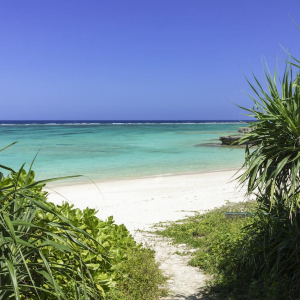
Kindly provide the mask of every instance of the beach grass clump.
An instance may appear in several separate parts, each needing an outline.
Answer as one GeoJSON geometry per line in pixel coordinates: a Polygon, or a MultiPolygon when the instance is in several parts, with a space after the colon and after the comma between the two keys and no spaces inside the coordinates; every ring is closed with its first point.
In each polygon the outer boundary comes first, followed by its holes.
{"type": "Polygon", "coordinates": [[[245,277],[246,288],[254,300],[259,296],[263,296],[267,299],[299,299],[300,289],[300,270],[299,266],[300,258],[300,237],[299,233],[300,227],[300,214],[293,216],[293,223],[291,223],[290,214],[290,209],[282,200],[282,195],[275,193],[274,197],[277,204],[271,207],[264,203],[269,203],[264,199],[258,198],[257,201],[260,202],[259,208],[255,211],[252,220],[248,225],[241,229],[243,236],[240,240],[237,246],[237,252],[238,262],[236,270],[245,277]]]}
{"type": "Polygon", "coordinates": [[[204,294],[215,299],[257,299],[279,300],[284,299],[297,299],[300,291],[299,284],[300,274],[298,263],[300,258],[298,248],[299,238],[299,229],[296,225],[291,231],[289,217],[289,210],[281,211],[280,219],[275,209],[271,212],[267,209],[259,208],[255,201],[236,203],[228,203],[221,207],[174,222],[171,222],[156,232],[162,236],[172,238],[174,243],[187,245],[187,249],[192,248],[198,250],[193,252],[189,264],[200,268],[210,275],[204,294]],[[225,217],[225,212],[242,212],[250,212],[249,217],[235,217],[229,218],[225,217]]]}
{"type": "Polygon", "coordinates": [[[241,217],[226,218],[225,213],[228,212],[248,212],[252,211],[255,204],[254,202],[246,202],[242,203],[229,203],[219,208],[203,213],[196,213],[195,215],[179,221],[169,223],[163,230],[158,230],[157,233],[165,237],[169,237],[173,239],[174,243],[181,244],[185,244],[194,249],[198,249],[194,254],[192,260],[188,263],[194,266],[198,266],[202,269],[210,273],[218,271],[224,258],[224,254],[231,252],[232,248],[232,244],[236,244],[236,240],[240,238],[240,228],[241,228],[249,224],[249,218],[239,218],[241,217]]]}
{"type": "Polygon", "coordinates": [[[137,299],[154,300],[164,293],[160,287],[165,280],[155,261],[153,251],[145,248],[141,244],[137,244],[124,225],[116,225],[111,216],[105,222],[97,218],[95,209],[86,208],[82,211],[66,203],[55,205],[47,200],[47,193],[42,190],[46,183],[53,180],[34,181],[34,172],[30,169],[26,172],[23,165],[18,172],[1,164],[0,167],[10,172],[6,177],[0,172],[0,299],[137,299]],[[114,294],[120,298],[110,298],[114,294]],[[138,296],[139,292],[142,298],[138,296]]]}
{"type": "Polygon", "coordinates": [[[160,299],[160,297],[167,296],[168,292],[164,285],[167,279],[158,267],[158,264],[155,260],[155,253],[153,250],[144,248],[143,251],[139,251],[133,248],[134,249],[128,249],[127,255],[127,260],[120,267],[120,271],[127,275],[120,277],[115,287],[111,289],[107,296],[107,300],[152,300],[160,299]]]}
{"type": "Polygon", "coordinates": [[[252,212],[256,206],[255,200],[251,202],[231,203],[229,202],[224,206],[200,213],[194,215],[178,221],[169,223],[163,228],[156,231],[156,233],[165,237],[172,238],[173,242],[177,244],[186,244],[187,248],[198,249],[193,251],[191,260],[188,263],[193,266],[199,267],[208,274],[213,275],[212,280],[210,284],[218,285],[222,284],[222,298],[229,294],[233,291],[224,291],[231,285],[233,289],[240,284],[232,285],[239,277],[237,270],[237,266],[239,258],[238,253],[240,248],[240,244],[246,233],[241,229],[252,223],[252,217],[237,217],[227,218],[225,215],[226,212],[252,212]]]}

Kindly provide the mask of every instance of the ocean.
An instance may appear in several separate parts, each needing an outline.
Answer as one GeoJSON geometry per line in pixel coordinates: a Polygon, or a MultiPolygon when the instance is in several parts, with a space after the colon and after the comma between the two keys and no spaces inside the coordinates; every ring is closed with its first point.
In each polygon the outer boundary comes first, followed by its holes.
{"type": "Polygon", "coordinates": [[[219,136],[225,135],[236,134],[239,127],[243,127],[248,125],[239,121],[0,121],[0,149],[16,141],[15,145],[0,153],[0,163],[16,170],[25,162],[25,169],[29,167],[35,155],[38,154],[33,166],[37,179],[41,179],[73,175],[85,175],[80,180],[88,180],[87,177],[96,181],[134,178],[138,177],[161,176],[175,174],[195,173],[238,168],[242,166],[244,159],[244,149],[240,148],[231,149],[220,145],[219,136]]]}

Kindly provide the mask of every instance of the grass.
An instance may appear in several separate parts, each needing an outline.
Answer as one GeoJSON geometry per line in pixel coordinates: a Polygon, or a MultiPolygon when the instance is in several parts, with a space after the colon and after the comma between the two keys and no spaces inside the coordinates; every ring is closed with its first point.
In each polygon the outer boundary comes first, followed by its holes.
{"type": "MultiPolygon", "coordinates": [[[[251,202],[230,203],[218,208],[173,222],[158,224],[156,233],[165,237],[172,238],[174,244],[186,244],[188,248],[198,249],[192,255],[189,264],[200,268],[210,275],[205,291],[207,298],[233,300],[243,299],[248,300],[255,300],[264,299],[268,300],[299,299],[298,271],[297,252],[295,246],[298,242],[299,228],[295,226],[294,231],[290,233],[291,238],[286,242],[287,236],[283,231],[288,227],[289,220],[286,216],[278,215],[276,211],[263,212],[262,207],[258,207],[258,202],[250,201],[251,202]],[[239,217],[229,218],[224,217],[226,212],[252,212],[249,217],[243,218],[239,217]],[[286,247],[282,248],[283,243],[286,247]],[[280,239],[281,243],[277,243],[280,239]],[[289,257],[288,261],[285,257],[289,257]]],[[[286,209],[287,217],[290,211],[286,209]]]]}
{"type": "Polygon", "coordinates": [[[245,281],[242,275],[239,282],[237,279],[238,273],[233,273],[229,277],[230,269],[234,270],[237,258],[235,254],[239,242],[245,233],[242,228],[251,223],[252,217],[243,218],[239,217],[233,218],[225,218],[225,212],[253,212],[256,208],[256,202],[252,202],[228,203],[222,207],[207,211],[201,214],[197,213],[193,216],[178,221],[165,224],[160,223],[157,227],[159,228],[156,233],[165,237],[172,238],[174,243],[179,244],[185,244],[190,247],[198,250],[192,254],[192,258],[189,262],[190,265],[199,267],[207,273],[213,276],[207,287],[207,296],[215,297],[216,295],[222,299],[260,299],[258,298],[249,298],[245,293],[245,286],[249,283],[245,281]]]}
{"type": "Polygon", "coordinates": [[[179,252],[181,251],[176,251],[172,254],[175,254],[181,256],[186,256],[190,254],[190,252],[188,251],[179,252]]]}
{"type": "MultiPolygon", "coordinates": [[[[255,206],[255,202],[232,203],[228,203],[220,208],[205,212],[204,214],[197,213],[193,216],[178,221],[165,224],[165,228],[156,231],[156,233],[165,237],[169,237],[173,239],[174,243],[179,244],[184,244],[198,250],[193,254],[193,259],[189,262],[193,266],[198,266],[210,273],[215,272],[215,268],[221,259],[221,255],[225,251],[230,250],[232,241],[240,235],[240,228],[248,224],[249,220],[248,218],[241,218],[225,219],[225,212],[241,212],[239,211],[249,212],[253,210],[255,206]]],[[[163,224],[159,224],[160,228],[163,224]]]]}
{"type": "Polygon", "coordinates": [[[154,256],[155,252],[148,248],[144,248],[137,251],[135,250],[129,251],[127,262],[121,267],[120,271],[124,272],[129,277],[122,277],[117,284],[108,294],[106,300],[156,300],[163,296],[167,296],[167,290],[163,287],[167,278],[163,276],[158,264],[155,260],[154,256]]]}

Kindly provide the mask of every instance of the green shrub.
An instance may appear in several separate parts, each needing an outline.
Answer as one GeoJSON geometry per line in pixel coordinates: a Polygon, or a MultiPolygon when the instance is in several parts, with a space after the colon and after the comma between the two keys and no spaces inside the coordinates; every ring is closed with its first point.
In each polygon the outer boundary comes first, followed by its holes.
{"type": "Polygon", "coordinates": [[[0,166],[12,173],[5,177],[0,172],[0,299],[93,299],[139,299],[152,300],[157,299],[163,290],[158,287],[165,281],[155,261],[153,251],[143,248],[140,243],[138,246],[124,225],[116,225],[110,216],[107,221],[100,221],[96,216],[97,210],[87,208],[82,211],[66,203],[57,206],[47,201],[47,193],[42,191],[44,184],[52,180],[34,181],[34,172],[30,169],[28,173],[22,167],[18,173],[8,167],[0,166]]]}
{"type": "MultiPolygon", "coordinates": [[[[78,237],[80,242],[85,244],[90,249],[82,250],[78,244],[75,250],[81,253],[82,259],[88,270],[85,275],[92,277],[99,292],[106,291],[113,287],[120,278],[124,276],[120,271],[119,268],[123,261],[127,259],[127,251],[131,248],[141,248],[141,246],[137,245],[124,225],[118,225],[114,224],[113,218],[109,217],[107,221],[102,221],[95,216],[98,211],[88,208],[82,211],[79,209],[74,209],[72,205],[65,203],[62,205],[57,205],[56,210],[62,215],[67,218],[72,225],[88,233],[92,238],[86,236],[80,233],[78,237]]],[[[55,251],[55,249],[49,249],[51,255],[50,261],[54,263],[59,262],[64,265],[72,263],[72,266],[76,269],[80,268],[81,263],[72,257],[66,257],[63,253],[55,251]]],[[[57,222],[57,216],[40,210],[39,214],[37,224],[42,227],[49,223],[57,222]]],[[[62,276],[59,281],[60,286],[63,286],[66,291],[69,287],[69,283],[62,276]]],[[[52,227],[53,232],[59,232],[61,229],[52,227]]],[[[59,242],[55,239],[52,240],[59,242]]]]}
{"type": "MultiPolygon", "coordinates": [[[[116,225],[110,216],[107,221],[102,221],[96,217],[97,210],[88,208],[82,211],[79,209],[74,209],[72,205],[65,203],[62,205],[58,205],[57,210],[70,221],[75,226],[87,231],[96,241],[84,237],[84,235],[80,236],[80,240],[90,248],[100,255],[91,254],[87,251],[82,251],[83,261],[87,266],[91,275],[97,286],[100,285],[108,294],[108,299],[142,299],[155,300],[163,292],[158,286],[164,282],[164,278],[159,269],[154,257],[154,251],[142,247],[140,243],[138,246],[124,225],[116,225]],[[105,254],[105,259],[102,258],[105,254]]],[[[41,213],[41,222],[56,222],[56,217],[47,213],[41,213]]],[[[68,263],[61,254],[55,257],[63,263],[68,263]]],[[[75,267],[79,267],[78,263],[74,262],[75,267]]]]}
{"type": "Polygon", "coordinates": [[[108,293],[107,300],[155,300],[160,298],[160,296],[167,296],[167,291],[161,286],[165,283],[166,279],[162,274],[155,261],[154,252],[153,250],[143,248],[139,250],[135,248],[128,250],[128,259],[120,266],[120,270],[128,277],[121,277],[114,288],[108,293]]]}
{"type": "Polygon", "coordinates": [[[263,204],[259,208],[255,213],[251,223],[242,230],[244,234],[238,245],[239,246],[237,271],[241,274],[250,274],[247,281],[251,289],[250,283],[257,288],[252,288],[252,292],[259,290],[262,295],[269,299],[299,299],[300,289],[299,285],[300,277],[300,270],[299,266],[300,256],[300,237],[299,233],[300,229],[300,218],[299,214],[295,215],[292,224],[290,218],[290,210],[284,203],[280,202],[282,198],[280,194],[275,193],[274,197],[278,204],[270,208],[265,199],[256,199],[263,204]]]}

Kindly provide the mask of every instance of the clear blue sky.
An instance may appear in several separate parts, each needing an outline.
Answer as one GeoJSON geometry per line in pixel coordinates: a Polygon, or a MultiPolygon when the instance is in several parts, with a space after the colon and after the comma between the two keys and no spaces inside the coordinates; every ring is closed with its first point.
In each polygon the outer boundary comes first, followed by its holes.
{"type": "Polygon", "coordinates": [[[295,56],[299,57],[300,32],[288,17],[288,13],[300,24],[300,0],[262,0],[258,1],[224,0],[205,1],[201,0],[84,0],[0,0],[0,119],[41,119],[170,119],[241,119],[240,110],[230,102],[235,102],[251,108],[252,103],[241,90],[250,91],[241,71],[250,76],[249,62],[257,75],[261,78],[261,56],[265,56],[270,67],[274,67],[276,55],[284,59],[280,44],[289,49],[295,56]]]}

